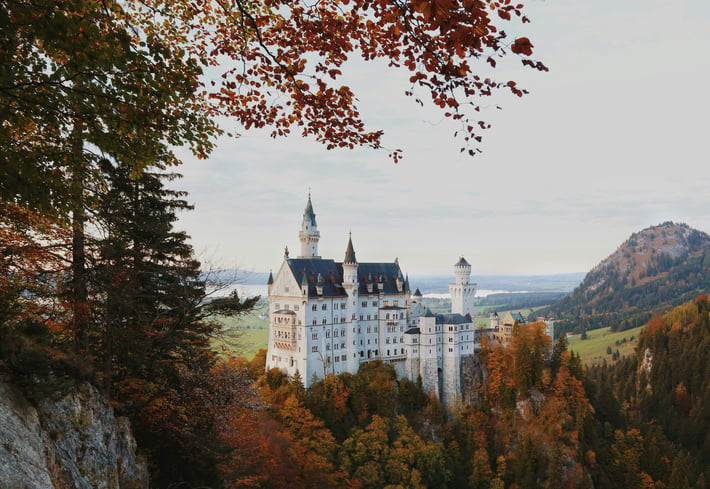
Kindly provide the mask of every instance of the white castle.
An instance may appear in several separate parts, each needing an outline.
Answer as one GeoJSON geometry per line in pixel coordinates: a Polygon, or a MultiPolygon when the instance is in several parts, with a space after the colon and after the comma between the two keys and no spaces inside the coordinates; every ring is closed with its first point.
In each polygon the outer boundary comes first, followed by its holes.
{"type": "Polygon", "coordinates": [[[266,369],[279,368],[291,377],[298,373],[306,387],[328,374],[355,373],[363,363],[377,359],[394,366],[398,376],[415,381],[420,377],[425,391],[433,393],[447,406],[462,397],[462,366],[466,358],[473,356],[478,347],[473,320],[475,284],[470,283],[471,266],[462,256],[454,266],[455,282],[449,286],[451,297],[451,314],[434,314],[422,305],[420,291],[411,292],[408,278],[402,272],[397,259],[392,262],[358,262],[350,235],[342,263],[318,256],[319,233],[309,193],[299,234],[301,253],[298,258],[290,258],[286,248],[283,262],[275,277],[270,273],[268,290],[269,308],[269,335],[266,369]]]}

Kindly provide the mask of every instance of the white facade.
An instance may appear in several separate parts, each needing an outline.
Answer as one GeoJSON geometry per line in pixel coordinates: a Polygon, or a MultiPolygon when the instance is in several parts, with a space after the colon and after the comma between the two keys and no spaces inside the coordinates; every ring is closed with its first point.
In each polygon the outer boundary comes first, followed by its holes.
{"type": "Polygon", "coordinates": [[[398,375],[414,381],[420,376],[425,390],[438,396],[446,405],[461,397],[461,358],[474,354],[473,296],[476,285],[469,283],[471,267],[462,257],[455,266],[456,282],[452,294],[452,313],[435,315],[419,303],[420,293],[412,296],[407,278],[403,274],[397,261],[384,263],[358,262],[350,237],[343,262],[320,258],[317,253],[319,235],[309,194],[299,236],[301,243],[301,257],[292,260],[286,252],[281,266],[275,277],[269,278],[269,335],[266,369],[279,368],[291,377],[298,372],[306,387],[328,374],[356,373],[362,363],[378,359],[393,365],[398,375]]]}

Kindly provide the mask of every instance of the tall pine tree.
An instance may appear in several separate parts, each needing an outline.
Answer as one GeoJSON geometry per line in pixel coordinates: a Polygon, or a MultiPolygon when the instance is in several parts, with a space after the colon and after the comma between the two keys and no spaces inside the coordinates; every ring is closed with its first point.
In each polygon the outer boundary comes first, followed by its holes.
{"type": "Polygon", "coordinates": [[[154,481],[158,487],[181,482],[218,485],[217,466],[222,448],[217,441],[213,407],[229,397],[239,400],[249,391],[248,382],[236,382],[232,393],[215,381],[215,356],[210,347],[210,341],[220,328],[209,316],[216,310],[237,314],[254,306],[255,298],[242,301],[236,296],[206,305],[205,284],[186,234],[174,229],[177,213],[191,208],[184,198],[184,193],[166,188],[163,182],[175,179],[179,175],[166,173],[159,167],[148,169],[135,177],[129,167],[102,161],[106,184],[97,206],[96,222],[103,233],[93,244],[92,290],[97,320],[92,331],[93,350],[98,352],[95,368],[97,379],[122,413],[127,414],[132,420],[139,443],[152,457],[154,481]]]}

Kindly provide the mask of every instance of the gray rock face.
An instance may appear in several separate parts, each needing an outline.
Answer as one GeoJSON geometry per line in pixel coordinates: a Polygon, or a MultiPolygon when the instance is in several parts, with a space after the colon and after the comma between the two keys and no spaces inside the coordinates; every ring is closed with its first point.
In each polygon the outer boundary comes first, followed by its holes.
{"type": "Polygon", "coordinates": [[[0,489],[147,489],[149,478],[146,464],[135,455],[136,445],[127,419],[114,417],[113,411],[95,389],[88,384],[83,384],[59,401],[43,401],[38,408],[34,407],[14,389],[0,381],[0,489]]]}

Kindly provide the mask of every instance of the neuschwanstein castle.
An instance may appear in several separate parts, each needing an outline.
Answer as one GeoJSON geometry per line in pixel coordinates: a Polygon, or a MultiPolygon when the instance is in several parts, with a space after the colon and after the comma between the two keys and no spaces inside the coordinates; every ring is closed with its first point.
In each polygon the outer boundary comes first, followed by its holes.
{"type": "Polygon", "coordinates": [[[475,284],[469,283],[471,266],[462,256],[454,266],[455,282],[449,286],[451,301],[451,314],[435,314],[421,305],[421,294],[417,289],[413,294],[396,258],[393,262],[358,262],[351,236],[346,244],[343,262],[319,257],[318,252],[319,233],[311,200],[309,195],[299,235],[301,250],[299,258],[291,258],[286,248],[283,262],[275,277],[269,275],[269,335],[266,369],[279,368],[292,377],[298,370],[306,387],[328,374],[355,373],[362,363],[378,359],[393,366],[399,376],[415,381],[420,376],[425,391],[435,393],[445,405],[454,402],[462,396],[462,367],[478,348],[473,319],[475,284]]]}

